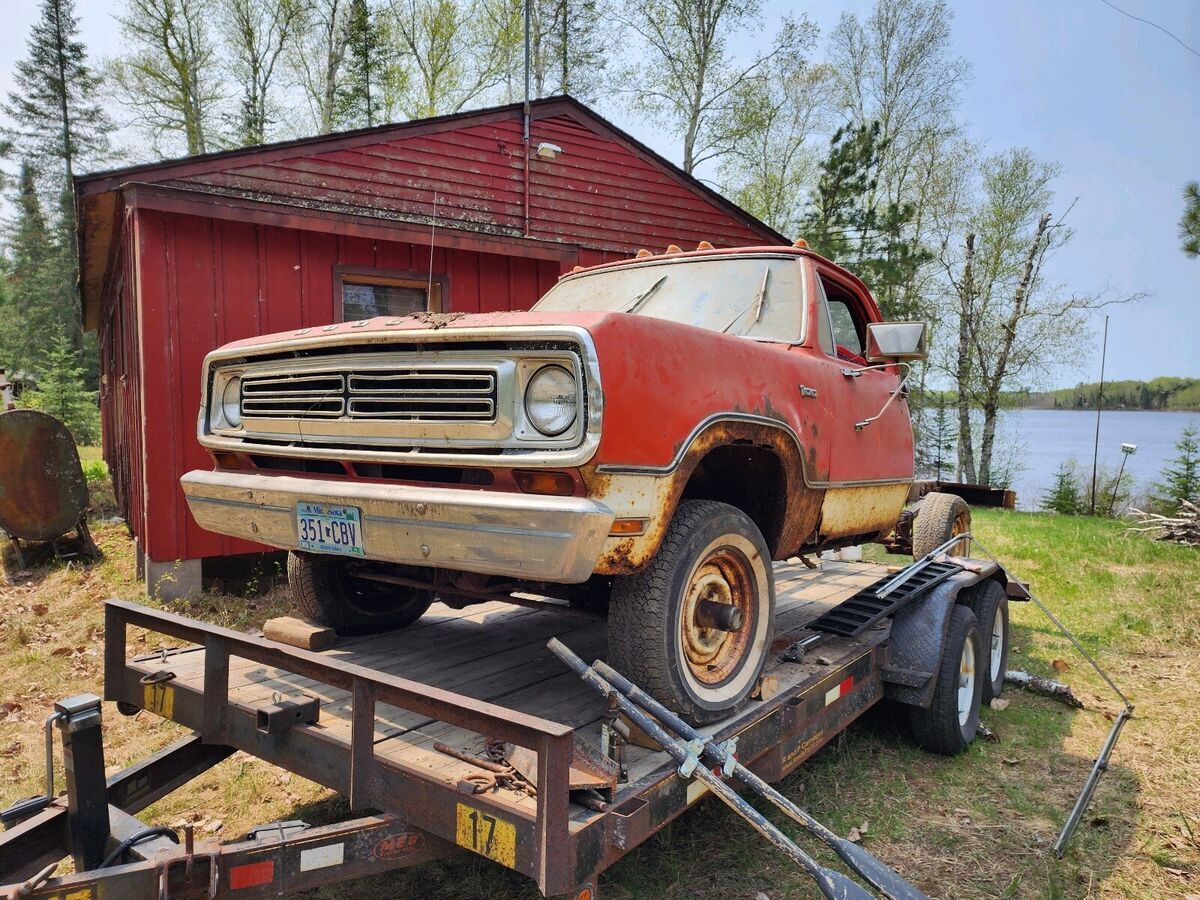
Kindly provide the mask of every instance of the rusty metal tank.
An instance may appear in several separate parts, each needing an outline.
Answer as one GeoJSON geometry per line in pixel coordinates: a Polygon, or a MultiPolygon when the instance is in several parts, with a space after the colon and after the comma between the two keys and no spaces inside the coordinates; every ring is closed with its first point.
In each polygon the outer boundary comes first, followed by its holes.
{"type": "Polygon", "coordinates": [[[0,412],[0,528],[11,537],[26,541],[50,541],[78,527],[88,506],[88,491],[75,442],[64,424],[49,414],[29,408],[0,412]]]}

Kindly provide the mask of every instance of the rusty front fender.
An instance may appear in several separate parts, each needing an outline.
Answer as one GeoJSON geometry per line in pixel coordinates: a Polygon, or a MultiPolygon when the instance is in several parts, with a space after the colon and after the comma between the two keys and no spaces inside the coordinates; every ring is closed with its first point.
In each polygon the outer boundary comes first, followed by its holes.
{"type": "MultiPolygon", "coordinates": [[[[612,508],[617,518],[641,518],[647,520],[643,533],[631,536],[610,536],[594,569],[599,574],[612,575],[629,574],[643,567],[656,553],[680,500],[693,495],[732,502],[756,520],[775,559],[785,559],[809,541],[816,533],[824,491],[806,486],[803,452],[791,430],[758,417],[730,415],[704,424],[681,446],[674,460],[667,466],[653,467],[611,465],[585,466],[581,470],[590,497],[612,508]],[[753,477],[729,478],[737,472],[724,472],[720,495],[697,494],[693,477],[711,453],[724,448],[732,449],[735,461],[737,448],[747,448],[747,476],[752,476],[748,460],[767,454],[776,464],[773,476],[756,481],[753,477]]],[[[721,464],[727,469],[732,463],[726,458],[721,464]]]]}

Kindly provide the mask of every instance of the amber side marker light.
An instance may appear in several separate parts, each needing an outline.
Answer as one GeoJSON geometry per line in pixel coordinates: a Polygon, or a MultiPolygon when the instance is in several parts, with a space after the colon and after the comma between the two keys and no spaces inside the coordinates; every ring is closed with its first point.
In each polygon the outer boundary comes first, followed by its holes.
{"type": "Polygon", "coordinates": [[[547,472],[518,470],[513,473],[518,486],[524,493],[544,494],[562,496],[571,496],[575,490],[575,483],[569,474],[561,472],[547,472]]]}
{"type": "Polygon", "coordinates": [[[213,453],[214,460],[219,468],[224,469],[238,469],[243,468],[237,454],[229,452],[222,452],[218,451],[213,453]]]}
{"type": "Polygon", "coordinates": [[[639,535],[644,533],[647,523],[646,519],[636,518],[638,519],[618,519],[614,521],[610,529],[610,535],[621,536],[639,535]]]}

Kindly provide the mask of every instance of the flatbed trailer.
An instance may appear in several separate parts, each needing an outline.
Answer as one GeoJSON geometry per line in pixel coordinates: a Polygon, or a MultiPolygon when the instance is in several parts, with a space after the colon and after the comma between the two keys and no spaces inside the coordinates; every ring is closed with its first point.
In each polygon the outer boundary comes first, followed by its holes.
{"type": "MultiPolygon", "coordinates": [[[[577,740],[599,747],[603,723],[613,721],[606,703],[545,649],[554,636],[586,659],[605,656],[605,626],[599,617],[566,608],[543,609],[527,600],[519,606],[493,601],[458,609],[436,602],[421,620],[401,631],[343,639],[321,653],[305,650],[123,601],[111,600],[105,606],[104,697],[126,714],[144,710],[193,729],[194,735],[105,780],[98,698],[72,698],[58,705],[68,789],[0,834],[0,894],[64,899],[271,896],[414,865],[457,852],[475,852],[533,879],[543,894],[595,900],[599,874],[702,799],[709,790],[700,781],[682,777],[666,752],[629,743],[624,749],[625,776],[603,803],[568,791],[577,740]],[[243,751],[347,796],[356,819],[319,828],[284,822],[261,827],[237,843],[200,842],[188,828],[180,845],[164,834],[149,834],[134,814],[236,751],[243,751]],[[536,793],[504,787],[473,794],[480,767],[434,748],[436,744],[480,758],[488,741],[501,741],[536,752],[536,793]],[[146,629],[157,652],[130,655],[133,628],[146,629]],[[52,878],[46,868],[71,854],[77,873],[52,878]],[[123,865],[113,848],[137,837],[123,865]]],[[[816,571],[795,563],[776,564],[776,630],[766,675],[774,690],[710,729],[719,741],[737,737],[737,758],[765,780],[775,782],[804,762],[884,696],[886,682],[903,686],[908,671],[893,665],[892,617],[883,616],[852,638],[813,630],[816,620],[890,573],[879,564],[826,561],[816,571]],[[795,648],[820,640],[816,649],[801,655],[795,648]]],[[[950,598],[990,577],[1020,599],[1023,590],[990,560],[958,565],[929,588],[950,598]]]]}

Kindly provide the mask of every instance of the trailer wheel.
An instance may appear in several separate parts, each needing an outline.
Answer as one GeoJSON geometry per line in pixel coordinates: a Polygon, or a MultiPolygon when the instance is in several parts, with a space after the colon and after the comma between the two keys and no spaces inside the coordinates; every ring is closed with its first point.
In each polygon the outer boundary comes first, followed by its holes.
{"type": "Polygon", "coordinates": [[[690,500],[680,503],[653,561],[638,573],[614,579],[608,622],[608,660],[615,668],[693,724],[712,722],[730,714],[747,700],[765,665],[774,624],[774,584],[769,552],[758,528],[744,512],[728,504],[704,500],[690,500]]]}
{"type": "MultiPolygon", "coordinates": [[[[964,500],[956,495],[943,493],[929,493],[922,499],[913,525],[912,554],[914,559],[919,560],[943,544],[955,535],[969,532],[971,527],[970,508],[964,500]]],[[[963,541],[951,548],[952,553],[965,553],[967,549],[963,541]]]]}
{"type": "Polygon", "coordinates": [[[977,734],[982,686],[982,668],[984,657],[977,621],[971,609],[957,603],[952,610],[947,637],[938,669],[932,702],[928,708],[910,707],[910,724],[917,742],[925,749],[947,755],[959,753],[969,745],[977,734]]]}
{"type": "Polygon", "coordinates": [[[981,702],[985,704],[1002,694],[1009,647],[1009,615],[1008,600],[1005,590],[995,580],[987,579],[972,591],[973,597],[970,604],[977,618],[984,654],[981,702]]]}
{"type": "Polygon", "coordinates": [[[331,627],[340,634],[363,634],[402,628],[414,622],[426,611],[433,599],[432,592],[357,578],[348,570],[346,560],[324,555],[290,552],[288,556],[288,575],[295,604],[299,612],[310,621],[331,627]]]}

